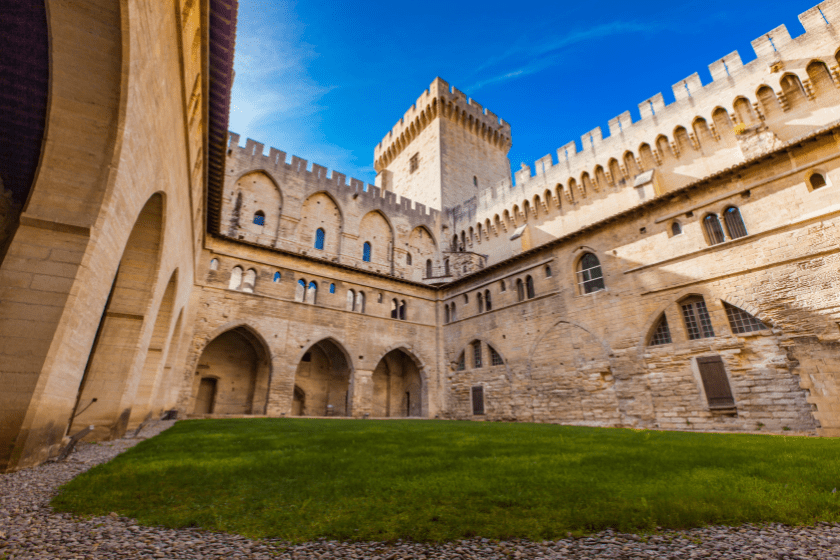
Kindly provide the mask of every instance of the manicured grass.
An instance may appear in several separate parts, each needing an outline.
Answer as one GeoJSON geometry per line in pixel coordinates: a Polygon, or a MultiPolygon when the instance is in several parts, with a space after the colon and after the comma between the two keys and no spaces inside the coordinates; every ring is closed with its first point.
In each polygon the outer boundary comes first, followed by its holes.
{"type": "Polygon", "coordinates": [[[142,443],[109,463],[97,467],[66,485],[52,503],[58,510],[97,515],[115,512],[149,524],[177,527],[194,526],[258,537],[278,537],[297,542],[323,537],[345,540],[449,540],[467,537],[551,539],[609,528],[631,531],[751,522],[813,523],[819,520],[840,522],[840,494],[831,491],[840,485],[840,441],[834,439],[642,431],[533,424],[472,423],[468,422],[283,419],[185,420],[160,436],[142,443]]]}

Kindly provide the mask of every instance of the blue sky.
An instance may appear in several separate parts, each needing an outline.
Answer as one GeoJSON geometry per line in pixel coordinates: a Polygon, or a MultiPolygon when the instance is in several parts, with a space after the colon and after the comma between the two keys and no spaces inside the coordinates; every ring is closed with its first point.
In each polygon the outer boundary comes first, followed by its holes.
{"type": "Polygon", "coordinates": [[[459,2],[288,2],[277,0],[240,0],[230,129],[247,137],[373,184],[373,148],[438,75],[511,124],[513,143],[509,156],[514,170],[523,161],[533,166],[534,161],[564,145],[596,127],[608,134],[607,121],[628,109],[638,121],[638,103],[660,92],[672,103],[671,85],[697,71],[705,84],[711,80],[707,65],[737,49],[745,63],[756,58],[749,41],[784,23],[794,38],[804,32],[796,16],[816,4],[816,0],[705,0],[628,2],[545,2],[525,0],[502,4],[463,0],[459,2]]]}

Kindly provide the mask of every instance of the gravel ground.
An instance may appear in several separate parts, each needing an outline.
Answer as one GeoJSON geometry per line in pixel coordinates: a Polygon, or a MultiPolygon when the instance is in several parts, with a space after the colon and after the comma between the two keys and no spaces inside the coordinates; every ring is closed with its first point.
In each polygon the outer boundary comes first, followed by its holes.
{"type": "Polygon", "coordinates": [[[503,542],[475,539],[440,545],[427,545],[411,543],[344,543],[321,540],[294,546],[272,540],[256,541],[239,536],[188,529],[176,530],[138,526],[133,520],[115,515],[82,519],[52,512],[48,502],[59,486],[95,465],[109,460],[145,437],[151,437],[171,426],[174,422],[161,422],[145,429],[140,439],[128,438],[103,444],[81,444],[65,463],[51,463],[9,474],[0,474],[0,560],[23,559],[247,559],[322,560],[334,558],[368,560],[430,559],[524,559],[674,559],[707,558],[732,559],[840,559],[840,524],[822,524],[803,528],[778,525],[704,528],[686,531],[665,531],[645,536],[618,533],[610,530],[585,538],[536,543],[516,540],[503,542]]]}

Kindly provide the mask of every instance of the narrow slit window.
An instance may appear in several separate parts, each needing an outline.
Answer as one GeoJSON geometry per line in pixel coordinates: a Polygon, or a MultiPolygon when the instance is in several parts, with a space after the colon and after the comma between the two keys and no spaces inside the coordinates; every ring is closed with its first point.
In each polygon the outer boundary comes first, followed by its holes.
{"type": "Polygon", "coordinates": [[[702,298],[692,298],[681,304],[685,324],[689,339],[693,340],[705,338],[710,338],[715,336],[711,323],[710,316],[704,301],[702,298]]]}
{"type": "Polygon", "coordinates": [[[412,257],[410,253],[406,253],[406,265],[408,266],[412,265],[412,257]]]}
{"type": "Polygon", "coordinates": [[[651,338],[649,345],[655,346],[673,343],[667,320],[667,317],[663,314],[651,338]]]}
{"type": "Polygon", "coordinates": [[[426,277],[431,279],[432,275],[432,261],[429,259],[427,259],[426,264],[426,277]]]}
{"type": "Polygon", "coordinates": [[[329,288],[329,292],[330,294],[334,294],[336,290],[335,284],[333,283],[331,283],[329,288]]]}
{"type": "Polygon", "coordinates": [[[763,322],[753,315],[739,308],[724,302],[724,306],[733,333],[738,334],[764,330],[768,328],[763,322]]]}
{"type": "Polygon", "coordinates": [[[409,172],[412,173],[415,171],[419,168],[419,152],[411,156],[409,163],[409,172]]]}
{"type": "Polygon", "coordinates": [[[478,313],[483,313],[484,311],[483,296],[481,292],[480,291],[477,295],[476,300],[477,301],[478,313]]]}
{"type": "Polygon", "coordinates": [[[525,281],[527,294],[528,299],[531,299],[535,297],[535,290],[533,278],[529,275],[527,276],[525,281]]]}
{"type": "Polygon", "coordinates": [[[325,230],[321,228],[316,229],[315,244],[315,249],[322,250],[324,249],[325,241],[325,230]]]}
{"type": "Polygon", "coordinates": [[[363,246],[363,261],[368,262],[372,261],[371,260],[371,250],[372,248],[370,243],[369,242],[365,242],[363,246]]]}
{"type": "Polygon", "coordinates": [[[524,301],[525,297],[524,284],[522,280],[521,279],[517,279],[516,284],[518,301],[520,302],[524,301]]]}
{"type": "Polygon", "coordinates": [[[485,290],[484,294],[485,298],[485,310],[487,311],[491,311],[492,307],[491,294],[489,290],[485,290]]]}
{"type": "Polygon", "coordinates": [[[448,304],[447,303],[444,307],[444,323],[449,323],[450,321],[450,309],[448,304]]]}
{"type": "Polygon", "coordinates": [[[407,314],[407,305],[405,300],[400,301],[399,312],[399,319],[402,320],[406,320],[407,314]]]}

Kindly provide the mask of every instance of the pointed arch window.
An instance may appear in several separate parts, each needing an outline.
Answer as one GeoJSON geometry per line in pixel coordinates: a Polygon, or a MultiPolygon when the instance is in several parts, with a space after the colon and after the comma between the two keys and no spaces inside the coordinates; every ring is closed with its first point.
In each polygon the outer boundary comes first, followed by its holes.
{"type": "Polygon", "coordinates": [[[747,236],[747,231],[740,212],[738,208],[733,206],[728,208],[724,211],[724,220],[730,239],[736,239],[742,237],[747,236]]]}
{"type": "Polygon", "coordinates": [[[237,266],[232,269],[229,284],[229,289],[234,290],[240,289],[242,283],[243,269],[237,266]]]}
{"type": "Polygon", "coordinates": [[[721,224],[718,216],[714,214],[710,214],[705,217],[703,221],[704,227],[706,231],[710,245],[718,244],[724,242],[725,238],[721,224]]]}
{"type": "Polygon", "coordinates": [[[354,307],[355,299],[355,294],[354,290],[350,289],[347,293],[346,300],[346,309],[349,311],[353,311],[354,307]]]}
{"type": "Polygon", "coordinates": [[[316,304],[317,295],[317,291],[318,287],[316,281],[310,281],[307,289],[306,298],[306,302],[312,304],[316,304]]]}
{"type": "Polygon", "coordinates": [[[372,261],[371,260],[371,253],[372,247],[370,243],[369,242],[365,242],[363,246],[363,261],[368,262],[372,261]]]}
{"type": "Polygon", "coordinates": [[[519,302],[520,302],[524,301],[525,297],[525,293],[524,284],[522,280],[523,279],[517,279],[516,284],[517,294],[517,298],[519,302]]]}
{"type": "Polygon", "coordinates": [[[324,250],[325,242],[325,230],[322,228],[317,228],[315,238],[315,243],[314,248],[320,250],[324,250]]]}
{"type": "Polygon", "coordinates": [[[412,258],[411,254],[407,252],[406,255],[406,264],[407,266],[411,266],[412,264],[412,258]]]}
{"type": "Polygon", "coordinates": [[[531,299],[535,297],[535,290],[533,278],[530,275],[526,277],[525,283],[527,295],[528,299],[531,299]]]}
{"type": "Polygon", "coordinates": [[[597,292],[605,289],[605,284],[601,267],[598,257],[592,253],[585,253],[578,262],[578,282],[581,294],[587,294],[597,292]]]}
{"type": "Polygon", "coordinates": [[[666,315],[663,313],[651,338],[649,345],[654,346],[668,344],[672,343],[671,335],[668,324],[666,315]]]}
{"type": "Polygon", "coordinates": [[[491,366],[497,366],[504,365],[503,359],[500,355],[492,346],[488,345],[488,349],[490,354],[491,362],[491,366]]]}
{"type": "Polygon", "coordinates": [[[260,210],[255,213],[253,219],[253,223],[256,225],[261,227],[265,225],[265,214],[260,210]]]}
{"type": "Polygon", "coordinates": [[[254,269],[250,269],[243,274],[242,291],[248,293],[252,293],[254,292],[256,277],[256,272],[254,269]]]}
{"type": "Polygon", "coordinates": [[[685,324],[689,339],[694,340],[704,338],[710,338],[715,336],[708,311],[703,298],[698,296],[684,300],[681,304],[685,324]]]}
{"type": "Polygon", "coordinates": [[[485,307],[486,311],[491,311],[492,309],[491,293],[489,290],[485,290],[484,295],[485,303],[485,307]]]}
{"type": "Polygon", "coordinates": [[[484,311],[483,295],[480,291],[477,295],[476,300],[477,301],[478,313],[483,313],[484,311]]]}
{"type": "Polygon", "coordinates": [[[300,302],[304,302],[305,298],[306,290],[306,281],[302,279],[299,279],[296,286],[295,297],[295,301],[300,302]]]}
{"type": "Polygon", "coordinates": [[[753,315],[739,308],[724,302],[723,302],[731,328],[733,333],[738,334],[764,330],[768,328],[763,322],[753,315]]]}

